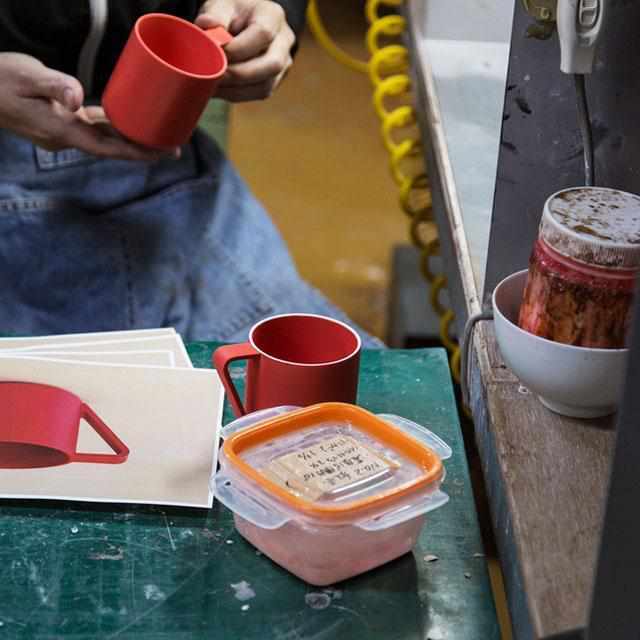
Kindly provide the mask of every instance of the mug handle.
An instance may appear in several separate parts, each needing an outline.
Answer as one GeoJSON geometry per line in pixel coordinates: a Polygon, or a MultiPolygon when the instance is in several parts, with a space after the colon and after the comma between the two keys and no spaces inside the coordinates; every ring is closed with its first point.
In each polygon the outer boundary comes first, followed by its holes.
{"type": "Polygon", "coordinates": [[[112,464],[121,464],[127,460],[129,453],[129,449],[109,428],[89,406],[83,403],[81,407],[81,418],[85,419],[87,422],[113,450],[115,454],[74,453],[71,457],[71,462],[103,463],[112,464]]]}
{"type": "Polygon", "coordinates": [[[203,30],[206,35],[217,44],[221,46],[228,44],[233,38],[233,37],[227,30],[220,26],[203,30]]]}
{"type": "Polygon", "coordinates": [[[231,362],[239,360],[245,360],[258,357],[259,353],[248,342],[239,344],[227,345],[217,348],[212,357],[213,364],[219,375],[225,389],[227,393],[234,412],[237,417],[244,416],[247,412],[241,402],[240,397],[229,373],[228,367],[231,362]]]}

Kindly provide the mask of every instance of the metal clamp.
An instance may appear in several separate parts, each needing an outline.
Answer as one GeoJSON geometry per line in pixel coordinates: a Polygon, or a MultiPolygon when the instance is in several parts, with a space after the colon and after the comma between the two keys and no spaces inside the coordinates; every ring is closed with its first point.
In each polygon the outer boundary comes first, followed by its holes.
{"type": "Polygon", "coordinates": [[[523,4],[525,9],[528,14],[537,20],[545,22],[551,22],[556,20],[557,6],[557,0],[523,0],[523,4]]]}
{"type": "Polygon", "coordinates": [[[465,325],[462,341],[461,348],[460,379],[460,384],[463,404],[470,409],[470,403],[469,382],[468,378],[469,372],[470,347],[472,340],[473,330],[477,322],[484,320],[493,320],[494,316],[493,312],[489,307],[481,312],[473,315],[469,317],[465,325]]]}

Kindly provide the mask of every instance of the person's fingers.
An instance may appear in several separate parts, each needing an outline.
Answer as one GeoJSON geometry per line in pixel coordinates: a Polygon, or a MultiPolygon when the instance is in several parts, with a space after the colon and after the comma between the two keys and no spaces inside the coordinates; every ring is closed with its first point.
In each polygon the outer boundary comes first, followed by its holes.
{"type": "Polygon", "coordinates": [[[290,55],[288,63],[282,71],[275,76],[256,84],[249,84],[225,87],[219,87],[216,96],[231,102],[242,102],[254,100],[261,100],[269,97],[279,85],[287,73],[292,64],[290,55]]]}
{"type": "MultiPolygon", "coordinates": [[[[241,28],[240,22],[246,20],[247,9],[236,0],[207,0],[202,6],[199,14],[195,21],[196,25],[204,29],[221,26],[230,31],[241,28]]],[[[245,3],[248,5],[253,3],[245,3]]]]}
{"type": "Polygon", "coordinates": [[[153,162],[173,153],[159,150],[148,149],[126,140],[114,134],[108,123],[102,123],[98,125],[89,124],[84,116],[79,116],[69,111],[60,104],[40,99],[32,101],[31,109],[33,114],[48,125],[34,132],[33,136],[39,146],[49,150],[59,150],[67,148],[76,148],[95,156],[129,160],[153,162]]]}
{"type": "Polygon", "coordinates": [[[252,85],[225,87],[220,87],[216,93],[216,97],[232,102],[243,102],[266,99],[271,96],[280,79],[278,76],[257,84],[252,85]]]}
{"type": "Polygon", "coordinates": [[[148,149],[114,136],[99,127],[88,125],[80,119],[71,124],[67,133],[67,140],[72,147],[78,148],[90,154],[100,157],[137,161],[154,162],[168,155],[166,152],[148,149]]]}
{"type": "Polygon", "coordinates": [[[162,150],[148,149],[125,139],[112,128],[101,107],[82,107],[83,91],[79,82],[71,76],[48,68],[36,59],[19,54],[8,54],[12,57],[3,59],[10,62],[13,68],[13,89],[17,98],[15,113],[9,113],[5,119],[13,123],[12,130],[48,150],[54,151],[69,148],[77,148],[95,156],[144,161],[154,161],[167,156],[179,157],[180,149],[162,150]]]}
{"type": "Polygon", "coordinates": [[[84,118],[91,124],[95,124],[99,123],[104,122],[108,123],[109,121],[104,110],[101,106],[93,105],[88,105],[79,110],[76,115],[80,116],[84,118]]]}
{"type": "Polygon", "coordinates": [[[78,80],[72,76],[49,68],[41,64],[35,64],[29,70],[29,78],[23,86],[24,97],[45,98],[55,100],[71,111],[75,111],[81,107],[84,99],[84,94],[82,86],[78,80]]]}
{"type": "MultiPolygon", "coordinates": [[[[248,24],[225,48],[225,53],[230,63],[234,63],[246,61],[256,57],[267,51],[276,38],[285,30],[291,31],[286,22],[286,17],[284,11],[280,5],[274,2],[262,2],[255,6],[248,19],[248,24]]],[[[290,46],[294,45],[292,40],[290,46]]]]}
{"type": "Polygon", "coordinates": [[[276,77],[288,70],[292,63],[290,51],[294,40],[294,35],[283,32],[272,44],[268,51],[262,56],[243,62],[230,65],[219,86],[220,88],[259,84],[263,82],[276,77]]]}
{"type": "Polygon", "coordinates": [[[236,65],[228,70],[218,86],[217,93],[222,88],[250,86],[275,78],[286,66],[286,60],[282,62],[277,59],[268,59],[265,57],[236,65]]]}
{"type": "Polygon", "coordinates": [[[103,140],[110,138],[117,139],[126,143],[129,147],[133,146],[136,150],[144,153],[146,158],[146,154],[150,154],[150,159],[158,159],[154,156],[162,157],[169,156],[177,159],[182,156],[180,147],[164,151],[147,148],[127,140],[117,130],[113,128],[102,107],[98,106],[86,106],[74,114],[95,129],[103,136],[103,140]]]}
{"type": "Polygon", "coordinates": [[[4,65],[6,83],[12,99],[8,101],[9,107],[5,109],[4,121],[11,130],[47,150],[55,151],[67,148],[76,148],[97,156],[146,161],[154,161],[167,156],[178,156],[179,150],[162,151],[145,148],[126,140],[114,131],[100,107],[82,107],[83,93],[81,85],[75,78],[48,68],[36,59],[22,54],[0,54],[0,59],[4,65]]]}

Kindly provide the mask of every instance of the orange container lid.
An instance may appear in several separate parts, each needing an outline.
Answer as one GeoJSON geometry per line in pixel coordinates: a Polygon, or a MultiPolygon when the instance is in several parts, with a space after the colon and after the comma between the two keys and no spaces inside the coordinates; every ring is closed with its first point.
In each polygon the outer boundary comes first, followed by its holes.
{"type": "Polygon", "coordinates": [[[264,491],[297,511],[316,519],[334,520],[357,515],[361,515],[384,508],[411,494],[426,490],[443,478],[444,468],[438,455],[428,447],[396,427],[358,406],[340,403],[321,403],[269,419],[229,436],[225,441],[223,449],[225,457],[241,474],[255,483],[264,491]],[[374,494],[341,503],[322,504],[316,500],[295,494],[270,478],[268,473],[249,464],[242,456],[249,451],[278,439],[288,436],[296,432],[329,422],[345,423],[416,466],[417,472],[408,480],[374,494]]]}

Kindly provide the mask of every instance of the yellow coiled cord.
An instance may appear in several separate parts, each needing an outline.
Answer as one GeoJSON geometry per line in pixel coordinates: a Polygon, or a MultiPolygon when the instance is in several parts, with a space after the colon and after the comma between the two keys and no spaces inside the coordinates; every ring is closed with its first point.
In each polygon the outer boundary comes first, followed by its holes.
{"type": "Polygon", "coordinates": [[[449,353],[451,371],[456,382],[460,383],[460,347],[450,334],[455,313],[440,302],[440,293],[447,284],[446,275],[433,273],[430,266],[431,257],[439,254],[439,242],[433,217],[428,178],[421,161],[422,153],[420,138],[416,128],[417,119],[413,106],[406,100],[411,92],[411,80],[408,74],[410,61],[407,47],[392,40],[401,37],[406,27],[405,17],[395,14],[380,16],[380,7],[399,8],[404,0],[366,0],[365,14],[369,25],[365,41],[371,58],[367,62],[356,59],[339,48],[326,31],[319,14],[316,0],[310,0],[307,13],[309,28],[320,45],[338,62],[357,72],[367,73],[374,88],[373,104],[381,123],[382,139],[390,157],[391,174],[399,189],[400,206],[410,219],[410,236],[413,243],[420,251],[421,272],[430,286],[430,303],[440,320],[439,327],[440,339],[449,353]],[[405,98],[405,102],[390,108],[388,103],[405,98]],[[407,174],[406,166],[416,166],[420,168],[407,174]],[[392,41],[381,45],[381,39],[392,41]]]}
{"type": "Polygon", "coordinates": [[[314,36],[321,46],[335,59],[340,63],[356,71],[366,73],[368,72],[368,66],[367,62],[358,60],[352,57],[340,49],[328,34],[319,15],[315,0],[310,0],[307,11],[307,21],[314,36]]]}

